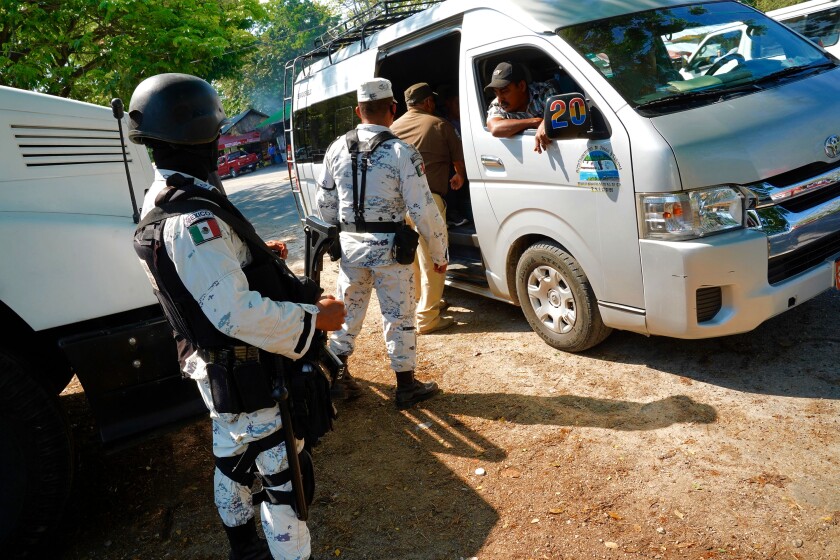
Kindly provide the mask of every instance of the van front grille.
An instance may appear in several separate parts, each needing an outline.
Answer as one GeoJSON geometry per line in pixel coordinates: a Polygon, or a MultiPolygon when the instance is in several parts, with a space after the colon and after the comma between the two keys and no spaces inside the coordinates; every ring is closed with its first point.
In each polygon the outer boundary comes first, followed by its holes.
{"type": "Polygon", "coordinates": [[[793,251],[769,259],[768,266],[768,282],[772,285],[783,281],[820,264],[830,257],[840,252],[840,231],[825,236],[818,240],[798,248],[793,251]]]}
{"type": "MultiPolygon", "coordinates": [[[[121,141],[118,130],[74,127],[60,127],[21,125],[11,125],[22,157],[27,167],[39,167],[123,163],[123,152],[127,146],[121,141]]],[[[127,154],[129,162],[131,157],[127,154]]]]}

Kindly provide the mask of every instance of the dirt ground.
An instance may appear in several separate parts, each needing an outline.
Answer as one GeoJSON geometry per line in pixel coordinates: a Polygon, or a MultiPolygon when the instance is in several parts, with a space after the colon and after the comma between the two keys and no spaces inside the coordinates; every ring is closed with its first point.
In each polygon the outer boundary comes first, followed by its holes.
{"type": "MultiPolygon", "coordinates": [[[[392,405],[393,378],[384,349],[375,297],[350,368],[367,389],[360,401],[339,404],[339,421],[315,452],[318,486],[310,522],[316,558],[434,560],[634,558],[835,560],[840,558],[840,337],[835,323],[840,315],[840,293],[830,292],[741,336],[701,341],[684,341],[616,332],[597,348],[579,356],[555,351],[531,332],[519,308],[448,288],[446,294],[458,324],[448,331],[420,337],[418,377],[439,382],[443,395],[402,413],[392,405]]],[[[203,417],[179,429],[117,453],[104,455],[97,442],[93,423],[77,383],[64,392],[80,454],[80,473],[65,557],[71,559],[226,559],[228,549],[213,504],[209,421],[203,417]]],[[[337,266],[327,263],[323,285],[333,286],[337,266]]]]}

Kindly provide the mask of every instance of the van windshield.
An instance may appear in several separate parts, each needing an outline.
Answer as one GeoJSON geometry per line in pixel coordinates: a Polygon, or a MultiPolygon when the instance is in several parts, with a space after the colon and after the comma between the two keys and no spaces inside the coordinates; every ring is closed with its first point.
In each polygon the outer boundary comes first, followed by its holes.
{"type": "Polygon", "coordinates": [[[646,116],[672,112],[714,102],[736,95],[745,95],[783,80],[833,68],[836,63],[815,46],[765,15],[736,2],[696,3],[675,8],[646,11],[559,29],[557,33],[599,70],[628,103],[646,116]]]}

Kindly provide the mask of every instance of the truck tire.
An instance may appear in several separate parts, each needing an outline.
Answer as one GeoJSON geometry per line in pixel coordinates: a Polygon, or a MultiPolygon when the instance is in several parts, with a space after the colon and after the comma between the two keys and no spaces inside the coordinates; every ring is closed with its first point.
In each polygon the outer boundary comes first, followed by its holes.
{"type": "Polygon", "coordinates": [[[69,500],[75,467],[71,434],[57,396],[46,387],[23,361],[0,349],[0,447],[3,451],[3,459],[0,463],[0,539],[4,558],[44,558],[58,540],[52,537],[58,530],[69,500]]]}
{"type": "Polygon", "coordinates": [[[569,352],[580,352],[595,346],[607,338],[611,331],[603,322],[598,309],[597,300],[585,274],[577,261],[553,242],[541,242],[533,245],[524,252],[519,260],[516,271],[516,290],[523,313],[534,331],[552,347],[569,352]]]}
{"type": "Polygon", "coordinates": [[[239,174],[238,170],[234,168],[231,168],[230,172],[230,176],[233,178],[236,178],[239,174]]]}

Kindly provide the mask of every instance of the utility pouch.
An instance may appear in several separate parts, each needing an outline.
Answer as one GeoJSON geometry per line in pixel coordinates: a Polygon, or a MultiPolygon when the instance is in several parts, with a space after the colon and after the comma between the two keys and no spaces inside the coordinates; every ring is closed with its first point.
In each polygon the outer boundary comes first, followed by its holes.
{"type": "Polygon", "coordinates": [[[217,363],[209,363],[206,368],[208,379],[210,384],[211,396],[214,408],[218,413],[240,414],[243,410],[236,389],[232,381],[232,377],[224,365],[217,363]]]}
{"type": "Polygon", "coordinates": [[[301,364],[297,363],[287,370],[287,386],[289,390],[292,421],[296,438],[305,439],[307,443],[314,446],[318,444],[321,437],[333,429],[333,421],[336,417],[336,411],[330,396],[330,383],[328,377],[322,369],[315,363],[305,362],[301,364]]]}
{"type": "Polygon", "coordinates": [[[394,233],[393,256],[398,264],[407,265],[414,263],[417,248],[419,241],[419,234],[412,228],[404,224],[394,233]]]}
{"type": "Polygon", "coordinates": [[[233,377],[240,399],[243,412],[253,412],[265,408],[271,408],[276,404],[271,395],[272,387],[269,379],[260,362],[256,361],[248,361],[246,362],[237,362],[233,369],[233,377]]]}

